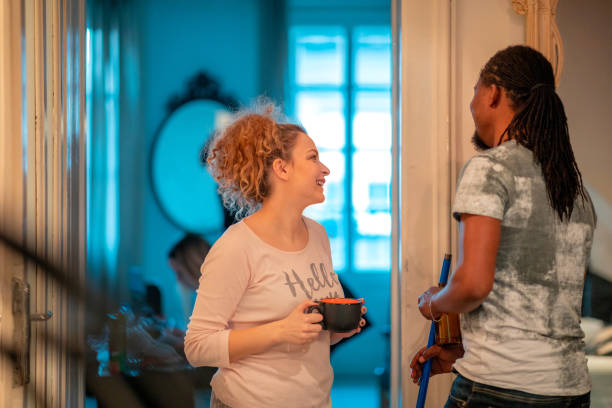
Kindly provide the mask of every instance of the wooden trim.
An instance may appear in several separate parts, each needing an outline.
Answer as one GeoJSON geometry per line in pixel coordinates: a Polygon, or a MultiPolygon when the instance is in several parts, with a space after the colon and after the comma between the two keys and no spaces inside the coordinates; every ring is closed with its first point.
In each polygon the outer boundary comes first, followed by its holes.
{"type": "MultiPolygon", "coordinates": [[[[449,114],[450,126],[449,132],[450,142],[449,156],[450,164],[450,184],[449,188],[450,192],[450,200],[451,206],[446,216],[448,218],[451,212],[452,206],[452,200],[455,196],[456,188],[456,183],[459,173],[457,165],[459,154],[458,149],[460,145],[459,141],[463,136],[459,130],[458,121],[460,109],[458,96],[458,92],[460,85],[459,80],[457,58],[458,51],[457,40],[457,0],[450,0],[450,68],[450,116],[449,114]]],[[[450,265],[455,266],[459,248],[458,235],[458,224],[450,220],[450,250],[453,257],[450,265]]],[[[452,266],[451,270],[455,270],[452,266]]]]}
{"type": "MultiPolygon", "coordinates": [[[[401,172],[402,186],[401,200],[402,204],[402,373],[410,372],[409,364],[415,352],[424,345],[428,336],[429,322],[422,318],[416,304],[418,295],[437,282],[444,253],[450,250],[451,237],[450,214],[451,170],[450,112],[451,90],[451,3],[447,0],[434,0],[425,2],[418,0],[405,0],[402,4],[402,46],[401,79],[402,95],[401,122],[402,168],[401,172]]],[[[431,379],[428,390],[427,405],[432,407],[444,405],[450,386],[451,376],[437,376],[431,379]]],[[[419,391],[406,373],[402,379],[403,406],[414,406],[419,391]]]]}
{"type": "MultiPolygon", "coordinates": [[[[19,176],[23,169],[22,159],[23,155],[21,139],[21,115],[14,112],[21,112],[22,101],[21,78],[21,50],[22,6],[20,2],[14,1],[1,5],[0,10],[0,90],[0,162],[3,168],[0,172],[0,233],[13,241],[20,242],[24,239],[21,220],[23,220],[23,181],[19,176]]],[[[14,349],[12,309],[10,289],[13,276],[23,279],[24,264],[22,256],[0,243],[0,350],[14,349]]],[[[0,407],[17,407],[23,405],[23,391],[13,385],[13,362],[0,352],[0,407]]]]}
{"type": "Polygon", "coordinates": [[[392,254],[392,264],[390,284],[390,296],[391,300],[390,313],[391,332],[390,341],[390,381],[389,385],[390,395],[390,408],[399,408],[402,395],[401,389],[402,367],[402,353],[401,340],[402,336],[401,311],[401,278],[402,274],[400,257],[401,251],[401,197],[400,188],[401,154],[400,124],[401,90],[400,82],[401,68],[401,0],[391,0],[392,60],[392,171],[391,175],[392,219],[392,232],[391,236],[392,254]]]}
{"type": "Polygon", "coordinates": [[[555,81],[557,85],[559,84],[563,69],[564,58],[563,45],[562,39],[555,19],[556,15],[556,11],[559,0],[511,0],[512,6],[515,12],[525,16],[526,21],[525,44],[541,52],[552,64],[555,75],[555,81]]]}
{"type": "MultiPolygon", "coordinates": [[[[0,93],[0,159],[6,171],[0,172],[0,227],[2,233],[66,273],[69,279],[83,283],[85,278],[86,174],[85,145],[85,0],[52,0],[45,2],[15,1],[0,9],[0,86],[4,92],[0,93]]],[[[25,262],[22,254],[12,254],[0,245],[0,312],[10,306],[11,296],[4,291],[13,275],[18,275],[31,285],[31,313],[54,312],[50,321],[33,324],[30,349],[31,363],[31,382],[24,387],[12,387],[12,363],[0,358],[0,406],[69,406],[82,407],[84,403],[84,362],[74,357],[70,352],[83,351],[84,305],[73,302],[62,283],[50,277],[47,272],[31,261],[25,262]]],[[[0,343],[3,347],[12,341],[12,319],[7,319],[0,323],[0,343]]]]}

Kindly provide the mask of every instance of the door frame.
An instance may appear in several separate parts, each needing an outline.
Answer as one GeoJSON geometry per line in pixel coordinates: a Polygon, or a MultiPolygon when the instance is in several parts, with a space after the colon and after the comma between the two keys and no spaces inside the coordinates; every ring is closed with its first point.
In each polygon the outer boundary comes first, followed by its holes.
{"type": "Polygon", "coordinates": [[[85,111],[85,0],[55,0],[48,2],[11,1],[0,12],[0,60],[0,83],[4,92],[0,98],[0,159],[8,169],[0,175],[0,232],[5,244],[0,249],[1,286],[2,296],[0,330],[0,347],[24,347],[14,341],[15,330],[30,326],[30,343],[28,348],[30,380],[23,385],[16,384],[13,374],[14,362],[9,358],[0,359],[0,406],[32,407],[53,406],[84,406],[84,315],[83,292],[85,273],[86,208],[85,111]],[[30,310],[33,314],[14,314],[12,284],[14,278],[30,289],[30,300],[23,310],[30,310]],[[48,311],[52,313],[51,317],[39,315],[48,311]]]}
{"type": "MultiPolygon", "coordinates": [[[[20,142],[21,128],[21,114],[13,108],[22,106],[21,79],[21,44],[22,14],[21,5],[16,2],[7,2],[0,10],[0,89],[4,90],[0,94],[0,159],[4,168],[0,175],[0,233],[3,238],[8,238],[16,242],[23,242],[23,230],[19,224],[11,221],[23,219],[23,184],[20,179],[15,180],[12,176],[20,174],[23,167],[22,160],[22,146],[20,142]]],[[[16,328],[12,315],[12,302],[11,289],[13,277],[23,279],[25,266],[23,256],[10,249],[2,238],[0,242],[0,407],[23,406],[23,390],[12,386],[13,382],[13,364],[8,353],[16,349],[13,338],[16,328]]]]}

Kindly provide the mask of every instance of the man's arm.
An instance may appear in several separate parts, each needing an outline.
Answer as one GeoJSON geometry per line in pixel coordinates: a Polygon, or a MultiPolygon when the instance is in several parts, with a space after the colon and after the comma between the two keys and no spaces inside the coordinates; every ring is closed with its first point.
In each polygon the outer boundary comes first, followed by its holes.
{"type": "MultiPolygon", "coordinates": [[[[448,283],[443,289],[433,295],[431,299],[431,314],[437,318],[442,312],[451,312],[460,313],[470,311],[478,307],[489,294],[493,286],[497,251],[499,246],[501,230],[501,220],[491,217],[467,214],[462,214],[459,226],[459,253],[458,266],[448,283]]],[[[425,307],[429,306],[429,302],[425,301],[425,307]]]]}

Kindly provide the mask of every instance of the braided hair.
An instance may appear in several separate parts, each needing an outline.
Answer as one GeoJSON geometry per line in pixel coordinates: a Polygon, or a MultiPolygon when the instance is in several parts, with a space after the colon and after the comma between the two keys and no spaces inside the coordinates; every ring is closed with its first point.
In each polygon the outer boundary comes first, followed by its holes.
{"type": "Polygon", "coordinates": [[[549,202],[562,221],[571,217],[575,201],[578,196],[585,200],[585,193],[580,172],[577,165],[570,142],[566,116],[562,102],[555,91],[555,80],[551,64],[541,53],[529,47],[518,45],[509,47],[496,53],[486,64],[480,74],[481,82],[488,86],[495,85],[502,87],[512,102],[515,114],[507,129],[508,137],[532,151],[535,160],[541,167],[546,186],[549,202]]]}

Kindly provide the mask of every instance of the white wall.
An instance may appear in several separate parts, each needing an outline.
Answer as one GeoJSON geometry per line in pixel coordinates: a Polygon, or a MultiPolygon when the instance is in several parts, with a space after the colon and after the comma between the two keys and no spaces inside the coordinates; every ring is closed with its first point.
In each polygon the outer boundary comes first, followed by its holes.
{"type": "MultiPolygon", "coordinates": [[[[437,280],[443,251],[450,247],[456,252],[456,228],[445,211],[449,207],[458,171],[475,152],[469,141],[474,129],[469,107],[478,73],[487,60],[498,50],[525,41],[525,19],[513,11],[510,0],[433,0],[425,2],[417,0],[402,0],[401,130],[402,144],[402,331],[402,381],[403,403],[405,407],[414,406],[417,388],[409,382],[409,363],[415,351],[426,342],[428,327],[416,308],[416,296],[437,280]],[[448,175],[445,161],[451,163],[448,175]],[[452,241],[451,245],[446,242],[448,236],[452,241]]],[[[585,181],[595,191],[594,198],[600,217],[593,257],[598,263],[609,265],[612,232],[612,182],[612,143],[609,120],[612,113],[607,96],[612,95],[612,61],[609,50],[612,39],[612,3],[608,0],[593,0],[586,2],[566,0],[559,2],[557,22],[565,45],[565,66],[558,92],[565,103],[574,150],[585,181]]],[[[448,380],[433,378],[428,394],[428,406],[442,406],[448,393],[448,380]]]]}
{"type": "MultiPolygon", "coordinates": [[[[203,70],[218,80],[223,93],[230,94],[243,104],[248,104],[250,100],[260,93],[260,18],[263,2],[247,0],[234,1],[230,4],[221,0],[212,0],[202,2],[187,0],[169,2],[164,0],[141,0],[138,9],[140,47],[141,67],[140,81],[142,92],[142,133],[139,138],[141,152],[148,155],[156,133],[166,114],[165,106],[171,96],[184,92],[187,80],[197,72],[203,70]]],[[[126,187],[124,199],[129,200],[132,195],[139,196],[143,204],[141,212],[141,230],[137,232],[142,246],[142,266],[145,282],[157,285],[162,293],[163,312],[180,327],[186,325],[187,318],[175,276],[167,262],[167,252],[186,233],[176,227],[163,215],[154,199],[149,185],[146,181],[143,185],[126,187]]]]}
{"type": "Polygon", "coordinates": [[[557,13],[557,22],[564,46],[565,60],[562,76],[558,88],[558,92],[564,103],[574,152],[585,181],[609,202],[612,202],[612,161],[609,157],[612,153],[612,142],[611,131],[612,105],[609,100],[612,93],[612,53],[610,52],[612,43],[612,2],[608,0],[591,0],[584,2],[567,0],[559,2],[557,13]]]}
{"type": "MultiPolygon", "coordinates": [[[[409,362],[416,351],[426,343],[429,324],[421,316],[416,306],[417,295],[438,281],[443,253],[451,249],[456,252],[455,227],[451,221],[450,204],[458,171],[468,158],[475,154],[470,142],[474,127],[469,110],[474,84],[481,68],[496,51],[509,45],[524,43],[524,18],[513,12],[510,0],[433,0],[425,2],[420,0],[402,0],[401,128],[402,148],[402,213],[402,383],[403,403],[405,407],[414,407],[418,390],[409,380],[409,362]]],[[[436,377],[430,383],[427,401],[429,407],[443,406],[448,394],[451,379],[436,377]]]]}
{"type": "Polygon", "coordinates": [[[497,51],[511,45],[525,43],[525,18],[513,11],[510,0],[461,0],[456,2],[456,55],[455,64],[452,68],[456,79],[456,97],[454,98],[456,119],[455,125],[457,130],[456,145],[457,153],[455,165],[458,172],[463,165],[475,152],[470,140],[474,130],[474,126],[469,107],[473,94],[473,89],[481,69],[490,57],[497,51]]]}
{"type": "Polygon", "coordinates": [[[588,185],[599,217],[592,253],[591,265],[595,273],[612,281],[612,159],[612,141],[611,132],[612,105],[609,100],[612,93],[612,56],[610,52],[612,41],[612,2],[608,0],[593,0],[582,2],[565,0],[560,2],[557,11],[557,21],[564,46],[565,58],[563,73],[558,89],[566,110],[570,135],[575,155],[584,180],[588,185]]]}

